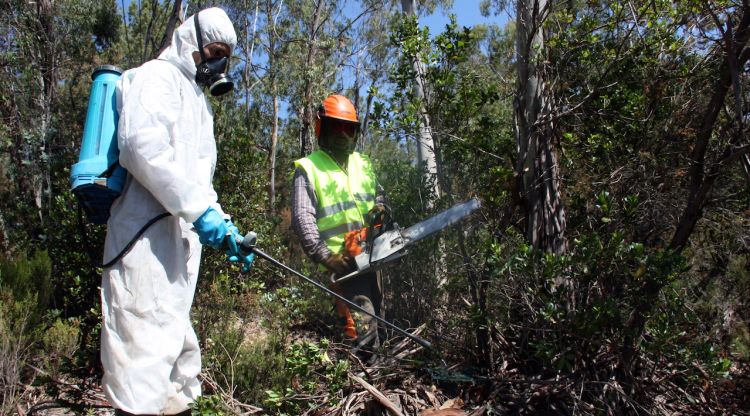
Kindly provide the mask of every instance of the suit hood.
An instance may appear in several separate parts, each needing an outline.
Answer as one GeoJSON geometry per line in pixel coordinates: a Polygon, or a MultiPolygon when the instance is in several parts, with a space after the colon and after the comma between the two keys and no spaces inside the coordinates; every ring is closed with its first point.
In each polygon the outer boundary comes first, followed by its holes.
{"type": "Polygon", "coordinates": [[[202,37],[203,46],[217,42],[225,43],[230,46],[230,51],[234,50],[237,40],[236,34],[231,21],[227,15],[222,9],[214,7],[202,10],[190,17],[175,30],[172,36],[172,41],[169,47],[160,54],[158,59],[168,61],[175,65],[192,80],[196,77],[196,65],[192,55],[193,51],[198,51],[198,45],[194,19],[198,16],[202,37]]]}

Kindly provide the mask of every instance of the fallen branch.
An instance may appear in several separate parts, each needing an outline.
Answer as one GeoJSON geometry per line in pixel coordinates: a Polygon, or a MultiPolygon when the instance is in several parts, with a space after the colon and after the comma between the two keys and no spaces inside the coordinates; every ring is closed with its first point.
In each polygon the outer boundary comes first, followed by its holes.
{"type": "Polygon", "coordinates": [[[226,391],[219,385],[209,372],[204,372],[202,375],[203,382],[212,388],[219,396],[225,405],[238,414],[245,415],[256,414],[261,412],[264,410],[258,407],[243,403],[234,398],[233,394],[226,391]]]}
{"type": "MultiPolygon", "coordinates": [[[[413,341],[408,338],[404,338],[390,350],[390,356],[394,356],[413,341]]],[[[419,327],[409,333],[416,335],[420,335],[422,331],[426,328],[426,324],[422,323],[419,327]]]]}
{"type": "Polygon", "coordinates": [[[363,387],[371,394],[375,397],[375,399],[387,409],[397,416],[404,416],[401,412],[386,396],[374,387],[361,378],[355,375],[350,374],[349,376],[352,380],[357,382],[363,387]]]}

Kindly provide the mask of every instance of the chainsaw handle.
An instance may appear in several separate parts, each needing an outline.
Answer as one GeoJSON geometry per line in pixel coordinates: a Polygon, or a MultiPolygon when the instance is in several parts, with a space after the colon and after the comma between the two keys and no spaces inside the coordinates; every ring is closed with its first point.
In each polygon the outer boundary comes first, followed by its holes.
{"type": "MultiPolygon", "coordinates": [[[[355,270],[345,275],[341,276],[335,273],[331,273],[329,278],[331,283],[333,284],[337,284],[351,279],[352,278],[359,276],[364,271],[360,270],[355,270]]],[[[368,272],[372,271],[369,269],[364,269],[368,272]]]]}

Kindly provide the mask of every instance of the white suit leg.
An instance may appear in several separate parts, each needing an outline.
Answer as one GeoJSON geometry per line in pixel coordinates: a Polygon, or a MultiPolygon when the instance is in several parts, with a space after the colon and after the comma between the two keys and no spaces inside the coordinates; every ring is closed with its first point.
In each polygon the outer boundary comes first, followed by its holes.
{"type": "Polygon", "coordinates": [[[103,317],[101,358],[105,373],[102,382],[103,390],[114,407],[135,414],[173,414],[186,410],[188,406],[200,393],[200,384],[197,378],[201,363],[197,338],[192,328],[189,315],[196,283],[201,249],[194,233],[177,218],[169,217],[154,224],[139,240],[128,254],[112,268],[106,270],[102,282],[102,307],[103,317]]]}

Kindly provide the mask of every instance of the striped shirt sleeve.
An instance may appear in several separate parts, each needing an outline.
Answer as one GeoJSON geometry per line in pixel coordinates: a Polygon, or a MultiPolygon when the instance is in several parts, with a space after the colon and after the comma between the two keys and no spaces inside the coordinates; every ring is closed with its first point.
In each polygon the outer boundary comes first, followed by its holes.
{"type": "Polygon", "coordinates": [[[292,196],[292,228],[299,239],[304,251],[314,262],[319,263],[332,254],[324,242],[320,237],[316,222],[316,210],[317,200],[313,186],[307,177],[303,169],[297,168],[294,174],[292,196]]]}

